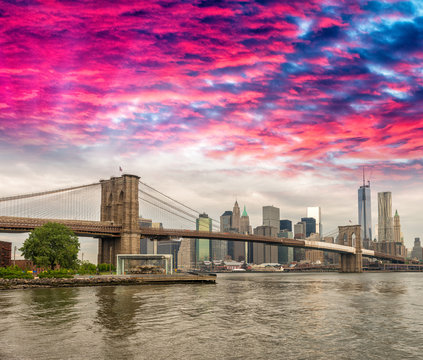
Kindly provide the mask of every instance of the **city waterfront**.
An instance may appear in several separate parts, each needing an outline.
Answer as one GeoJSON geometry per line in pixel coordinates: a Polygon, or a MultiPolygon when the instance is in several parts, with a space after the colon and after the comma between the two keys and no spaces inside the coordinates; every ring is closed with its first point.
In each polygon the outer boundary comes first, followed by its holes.
{"type": "Polygon", "coordinates": [[[421,334],[423,330],[423,287],[420,273],[339,274],[335,273],[314,273],[310,274],[219,274],[216,285],[181,284],[162,286],[157,285],[83,288],[33,289],[0,292],[0,359],[182,359],[265,359],[276,358],[299,359],[378,359],[393,358],[398,359],[417,358],[421,356],[421,334]]]}

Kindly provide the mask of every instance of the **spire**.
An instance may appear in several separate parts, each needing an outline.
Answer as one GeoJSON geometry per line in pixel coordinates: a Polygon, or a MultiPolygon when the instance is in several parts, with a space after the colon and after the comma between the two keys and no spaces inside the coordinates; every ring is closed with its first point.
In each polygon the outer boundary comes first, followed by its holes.
{"type": "Polygon", "coordinates": [[[363,168],[363,188],[365,185],[365,174],[364,165],[363,168]]]}
{"type": "Polygon", "coordinates": [[[398,211],[396,209],[395,216],[399,216],[398,213],[398,211]]]}
{"type": "Polygon", "coordinates": [[[244,209],[242,214],[243,218],[244,216],[247,217],[248,217],[248,215],[246,211],[246,207],[244,204],[244,209]]]}

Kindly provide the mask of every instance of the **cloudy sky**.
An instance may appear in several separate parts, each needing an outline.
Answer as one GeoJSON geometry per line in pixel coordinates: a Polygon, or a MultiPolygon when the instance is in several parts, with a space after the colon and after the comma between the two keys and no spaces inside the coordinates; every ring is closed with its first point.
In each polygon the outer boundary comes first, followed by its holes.
{"type": "Polygon", "coordinates": [[[281,216],[296,221],[305,214],[307,206],[321,205],[324,230],[357,221],[357,193],[363,165],[372,183],[373,223],[377,222],[377,191],[393,191],[393,209],[398,209],[407,247],[412,245],[414,236],[423,236],[421,223],[423,130],[423,4],[419,1],[316,0],[198,1],[99,1],[13,0],[0,2],[0,167],[0,196],[30,192],[92,182],[118,173],[119,165],[125,172],[139,174],[145,182],[216,218],[236,200],[247,207],[253,226],[261,224],[261,205],[274,205],[281,208],[281,216]]]}

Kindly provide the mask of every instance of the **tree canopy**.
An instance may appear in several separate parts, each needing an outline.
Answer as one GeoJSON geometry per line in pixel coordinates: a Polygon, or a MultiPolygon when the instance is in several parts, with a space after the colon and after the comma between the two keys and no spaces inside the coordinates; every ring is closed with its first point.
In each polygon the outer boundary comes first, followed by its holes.
{"type": "Polygon", "coordinates": [[[77,236],[66,226],[58,223],[49,222],[42,226],[33,230],[25,241],[22,247],[19,249],[25,258],[34,262],[37,266],[44,267],[49,267],[53,270],[57,264],[64,268],[75,268],[77,265],[77,256],[80,246],[77,236]]]}

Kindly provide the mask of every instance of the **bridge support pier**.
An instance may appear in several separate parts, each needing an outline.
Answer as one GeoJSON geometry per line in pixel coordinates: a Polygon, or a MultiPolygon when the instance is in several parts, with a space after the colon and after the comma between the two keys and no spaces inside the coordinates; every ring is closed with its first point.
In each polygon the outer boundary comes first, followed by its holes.
{"type": "Polygon", "coordinates": [[[352,225],[350,226],[338,226],[339,230],[338,243],[344,245],[355,247],[355,254],[340,254],[340,267],[339,271],[345,273],[360,273],[363,271],[362,266],[362,256],[361,233],[361,225],[352,225]]]}
{"type": "Polygon", "coordinates": [[[101,221],[110,221],[115,224],[122,224],[122,231],[120,237],[108,238],[99,238],[98,259],[99,263],[111,263],[115,265],[117,260],[116,256],[119,254],[140,254],[140,248],[139,210],[138,188],[139,182],[139,177],[134,175],[124,175],[120,177],[113,177],[109,180],[101,180],[101,221]]]}
{"type": "Polygon", "coordinates": [[[340,259],[340,272],[347,273],[358,273],[362,272],[362,257],[361,253],[359,254],[341,254],[340,259]]]}

